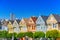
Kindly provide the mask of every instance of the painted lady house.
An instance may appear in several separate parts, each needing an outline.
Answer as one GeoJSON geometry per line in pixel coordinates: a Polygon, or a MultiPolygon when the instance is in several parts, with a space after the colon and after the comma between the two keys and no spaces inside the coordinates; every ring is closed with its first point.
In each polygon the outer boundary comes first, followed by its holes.
{"type": "Polygon", "coordinates": [[[8,25],[7,27],[8,23],[8,20],[7,19],[3,19],[2,21],[1,19],[2,30],[8,31],[8,25]]]}
{"type": "Polygon", "coordinates": [[[20,20],[19,19],[15,19],[17,20],[14,20],[13,25],[14,31],[15,33],[19,33],[20,31],[19,24],[20,20]]]}
{"type": "Polygon", "coordinates": [[[29,21],[25,18],[22,18],[19,24],[20,28],[20,32],[27,32],[27,21],[29,21]]]}
{"type": "Polygon", "coordinates": [[[47,28],[46,19],[47,21],[48,16],[40,16],[37,18],[36,25],[36,31],[41,31],[46,32],[47,28]]]}
{"type": "Polygon", "coordinates": [[[13,23],[14,21],[13,20],[9,20],[7,27],[8,25],[8,31],[9,33],[13,33],[14,28],[13,27],[13,23]]]}
{"type": "Polygon", "coordinates": [[[50,15],[46,21],[47,22],[47,26],[48,26],[47,30],[52,30],[57,29],[55,30],[60,30],[60,15],[54,14],[50,14],[50,15]]]}
{"type": "Polygon", "coordinates": [[[28,31],[33,32],[37,31],[36,30],[36,23],[37,17],[33,16],[29,18],[28,21],[28,25],[27,23],[28,27],[28,31]]]}

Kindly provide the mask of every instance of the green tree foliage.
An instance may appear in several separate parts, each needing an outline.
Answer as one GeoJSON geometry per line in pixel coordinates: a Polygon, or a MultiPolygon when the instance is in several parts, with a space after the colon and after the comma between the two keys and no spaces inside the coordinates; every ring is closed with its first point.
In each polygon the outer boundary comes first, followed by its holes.
{"type": "Polygon", "coordinates": [[[0,31],[0,38],[6,38],[7,37],[7,33],[9,32],[6,31],[0,31]]]}
{"type": "Polygon", "coordinates": [[[7,33],[7,38],[12,38],[13,33],[7,33]]]}
{"type": "Polygon", "coordinates": [[[25,36],[31,37],[32,38],[33,37],[33,33],[31,32],[27,32],[26,31],[25,36]]]}
{"type": "Polygon", "coordinates": [[[16,36],[19,38],[25,37],[25,33],[20,33],[16,36]]]}
{"type": "Polygon", "coordinates": [[[38,38],[45,37],[45,33],[41,31],[37,32],[36,32],[32,35],[34,35],[34,38],[38,38]]]}
{"type": "Polygon", "coordinates": [[[14,38],[17,38],[17,33],[13,33],[14,38]]]}
{"type": "Polygon", "coordinates": [[[54,38],[58,37],[58,33],[60,33],[56,30],[50,30],[52,31],[47,31],[46,33],[46,37],[50,38],[54,38]]]}

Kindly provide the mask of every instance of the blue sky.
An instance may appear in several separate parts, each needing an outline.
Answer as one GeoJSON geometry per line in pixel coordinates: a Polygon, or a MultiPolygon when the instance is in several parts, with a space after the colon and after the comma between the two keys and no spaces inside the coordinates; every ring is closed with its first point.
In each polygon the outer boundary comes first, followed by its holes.
{"type": "Polygon", "coordinates": [[[23,18],[21,17],[27,18],[31,16],[35,16],[44,15],[48,15],[52,13],[56,14],[60,14],[60,0],[0,0],[0,18],[8,18],[9,19],[11,11],[12,12],[15,14],[16,18],[23,18]]]}

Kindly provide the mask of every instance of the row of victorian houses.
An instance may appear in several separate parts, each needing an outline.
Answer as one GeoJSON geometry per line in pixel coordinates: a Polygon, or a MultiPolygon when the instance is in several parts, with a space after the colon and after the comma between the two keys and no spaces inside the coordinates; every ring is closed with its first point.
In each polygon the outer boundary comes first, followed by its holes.
{"type": "Polygon", "coordinates": [[[6,21],[6,20],[1,21],[0,19],[0,30],[5,30],[9,32],[10,33],[17,32],[15,33],[26,32],[30,32],[41,31],[45,32],[49,30],[54,30],[52,29],[60,30],[60,15],[55,14],[51,14],[48,16],[41,16],[37,17],[33,16],[29,18],[22,18],[21,20],[19,19],[14,20],[10,20],[6,21]]]}

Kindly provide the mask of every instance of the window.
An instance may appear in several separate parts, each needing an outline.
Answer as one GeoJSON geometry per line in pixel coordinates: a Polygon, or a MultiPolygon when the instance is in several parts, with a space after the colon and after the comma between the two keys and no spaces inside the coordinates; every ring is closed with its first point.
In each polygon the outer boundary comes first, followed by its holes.
{"type": "Polygon", "coordinates": [[[48,26],[52,26],[52,24],[48,24],[48,26]]]}
{"type": "Polygon", "coordinates": [[[37,26],[40,26],[40,24],[37,24],[37,26]]]}
{"type": "Polygon", "coordinates": [[[56,24],[53,24],[53,28],[56,28],[56,24]]]}
{"type": "Polygon", "coordinates": [[[1,25],[0,28],[1,29],[2,29],[1,25]]]}
{"type": "Polygon", "coordinates": [[[41,29],[43,28],[42,26],[41,29]]]}
{"type": "Polygon", "coordinates": [[[35,30],[35,26],[32,26],[32,29],[35,30]]]}

